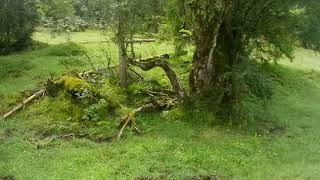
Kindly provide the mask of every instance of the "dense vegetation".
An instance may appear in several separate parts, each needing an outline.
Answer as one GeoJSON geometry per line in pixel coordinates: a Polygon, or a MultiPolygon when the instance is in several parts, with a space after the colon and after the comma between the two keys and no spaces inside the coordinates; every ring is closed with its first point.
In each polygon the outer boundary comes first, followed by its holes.
{"type": "Polygon", "coordinates": [[[218,178],[253,179],[313,179],[319,176],[319,125],[320,64],[319,59],[320,31],[319,0],[190,0],[5,0],[0,2],[0,53],[5,55],[0,56],[0,115],[4,117],[0,119],[0,179],[59,179],[63,178],[126,179],[202,179],[218,178]]]}
{"type": "Polygon", "coordinates": [[[13,50],[20,50],[31,44],[31,36],[35,27],[37,23],[37,19],[38,15],[37,13],[36,2],[33,0],[4,0],[0,2],[0,54],[5,54],[13,50]]]}

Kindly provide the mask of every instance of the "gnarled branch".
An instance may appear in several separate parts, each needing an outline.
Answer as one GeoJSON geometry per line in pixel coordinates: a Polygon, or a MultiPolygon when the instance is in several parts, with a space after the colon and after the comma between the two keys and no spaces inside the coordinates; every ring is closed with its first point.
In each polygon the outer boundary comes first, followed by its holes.
{"type": "Polygon", "coordinates": [[[179,101],[183,101],[187,95],[185,90],[178,80],[177,76],[173,69],[170,67],[169,63],[164,59],[168,59],[169,57],[168,53],[163,55],[157,56],[142,59],[138,60],[134,60],[130,59],[128,61],[131,65],[139,67],[143,70],[146,71],[150,70],[156,67],[158,67],[162,68],[165,72],[170,81],[173,88],[177,94],[179,99],[179,101]]]}

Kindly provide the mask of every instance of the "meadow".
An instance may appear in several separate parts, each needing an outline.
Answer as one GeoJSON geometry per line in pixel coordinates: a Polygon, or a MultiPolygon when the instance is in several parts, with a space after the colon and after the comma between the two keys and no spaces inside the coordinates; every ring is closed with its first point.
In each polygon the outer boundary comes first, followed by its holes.
{"type": "MultiPolygon", "coordinates": [[[[58,114],[61,110],[61,105],[67,103],[62,100],[45,97],[25,108],[6,121],[0,121],[0,178],[11,177],[17,179],[165,179],[190,179],[194,177],[207,177],[214,176],[223,179],[320,179],[320,56],[309,50],[297,49],[295,59],[292,63],[285,59],[276,64],[271,63],[270,70],[274,78],[274,96],[270,102],[268,119],[256,122],[252,125],[237,127],[217,124],[213,114],[199,105],[195,104],[190,108],[177,107],[169,111],[138,115],[137,122],[144,131],[142,135],[137,136],[127,131],[124,139],[118,141],[104,142],[95,142],[87,138],[58,139],[44,148],[35,146],[32,141],[38,141],[40,136],[46,133],[63,131],[67,129],[82,131],[88,131],[94,134],[102,134],[109,129],[103,124],[86,129],[76,122],[69,122],[67,113],[58,114]]],[[[0,114],[6,112],[25,97],[41,87],[46,80],[52,77],[58,77],[68,72],[64,64],[76,71],[84,71],[92,68],[83,53],[72,56],[67,56],[55,53],[71,50],[61,45],[66,42],[63,34],[52,40],[47,32],[36,32],[33,39],[48,45],[40,48],[32,49],[6,56],[0,56],[0,114]]],[[[72,34],[71,41],[84,47],[92,58],[93,64],[97,67],[105,66],[106,62],[103,49],[107,49],[112,58],[112,65],[117,63],[117,54],[115,45],[104,33],[89,31],[72,34]],[[102,39],[106,39],[106,42],[98,43],[102,39]]],[[[156,43],[136,45],[137,51],[142,57],[165,53],[172,53],[174,49],[170,43],[156,43]]],[[[185,81],[188,77],[187,71],[192,59],[192,52],[185,56],[170,59],[170,62],[178,73],[179,78],[185,81]]],[[[159,68],[146,73],[165,86],[169,83],[159,68]]],[[[112,123],[120,117],[109,117],[112,123]]],[[[43,139],[40,143],[44,143],[49,139],[43,139]]]]}

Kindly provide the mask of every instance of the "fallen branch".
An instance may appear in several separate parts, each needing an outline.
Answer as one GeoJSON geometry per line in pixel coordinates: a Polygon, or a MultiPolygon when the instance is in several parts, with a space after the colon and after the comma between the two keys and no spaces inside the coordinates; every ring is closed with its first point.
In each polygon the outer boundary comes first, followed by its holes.
{"type": "Polygon", "coordinates": [[[144,78],[137,72],[133,69],[129,67],[128,69],[135,74],[142,80],[144,80],[144,78]]]}
{"type": "MultiPolygon", "coordinates": [[[[141,43],[139,44],[143,43],[147,43],[156,42],[156,40],[154,39],[132,39],[134,40],[127,42],[130,43],[141,43]]],[[[106,43],[110,42],[110,43],[114,41],[108,40],[101,40],[99,41],[80,41],[81,44],[97,43],[106,43]]]]}
{"type": "Polygon", "coordinates": [[[125,116],[121,118],[121,121],[118,127],[120,130],[120,131],[117,138],[118,140],[120,139],[122,135],[124,130],[127,126],[131,126],[136,133],[141,134],[143,131],[140,129],[138,127],[135,121],[135,115],[140,112],[143,112],[151,110],[157,108],[151,103],[150,103],[136,109],[125,116]]]}
{"type": "Polygon", "coordinates": [[[139,44],[143,43],[147,43],[156,42],[156,40],[154,39],[132,39],[134,40],[127,42],[130,43],[141,43],[139,44]]]}
{"type": "Polygon", "coordinates": [[[143,70],[146,71],[150,70],[156,67],[161,67],[165,72],[170,81],[173,88],[177,95],[180,102],[184,102],[183,101],[187,95],[185,90],[181,84],[179,82],[176,74],[169,64],[165,59],[169,59],[169,55],[167,54],[163,54],[163,55],[146,58],[137,60],[129,59],[128,62],[132,65],[139,67],[143,70]]]}
{"type": "Polygon", "coordinates": [[[1,120],[4,120],[12,115],[16,112],[21,109],[26,105],[35,99],[41,96],[45,93],[45,91],[47,90],[43,89],[39,91],[34,94],[28,98],[20,104],[14,108],[9,112],[7,113],[3,116],[2,116],[1,120]]]}

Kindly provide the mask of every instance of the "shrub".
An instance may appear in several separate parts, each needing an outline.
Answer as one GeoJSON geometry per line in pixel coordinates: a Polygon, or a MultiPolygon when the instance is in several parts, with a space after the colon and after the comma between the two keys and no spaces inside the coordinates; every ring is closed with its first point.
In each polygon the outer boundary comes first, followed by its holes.
{"type": "Polygon", "coordinates": [[[35,0],[1,0],[0,3],[0,54],[6,54],[14,50],[20,50],[31,44],[31,36],[37,23],[38,18],[36,4],[35,0]]]}

